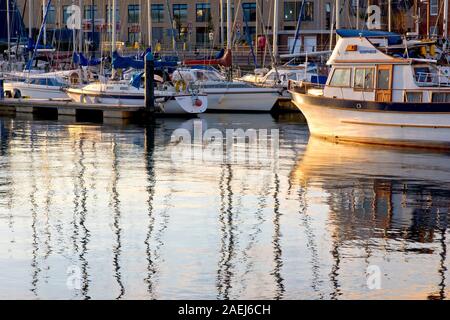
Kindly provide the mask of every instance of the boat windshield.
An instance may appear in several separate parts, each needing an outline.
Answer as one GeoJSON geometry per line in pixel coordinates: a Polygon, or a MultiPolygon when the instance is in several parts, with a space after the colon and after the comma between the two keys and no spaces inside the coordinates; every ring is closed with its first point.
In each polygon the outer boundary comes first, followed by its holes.
{"type": "Polygon", "coordinates": [[[65,84],[55,78],[32,78],[28,80],[29,84],[46,86],[59,87],[65,86],[63,85],[65,84]]]}

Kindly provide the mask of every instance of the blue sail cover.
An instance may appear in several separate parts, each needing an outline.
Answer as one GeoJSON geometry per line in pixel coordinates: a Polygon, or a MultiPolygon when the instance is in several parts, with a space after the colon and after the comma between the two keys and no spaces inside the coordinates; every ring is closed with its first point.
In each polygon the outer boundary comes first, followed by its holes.
{"type": "MultiPolygon", "coordinates": [[[[143,70],[145,66],[144,60],[138,59],[135,57],[123,57],[118,54],[118,52],[113,52],[113,61],[112,65],[114,69],[122,69],[133,68],[139,70],[143,70]]],[[[173,68],[178,65],[178,61],[172,60],[167,61],[163,60],[158,60],[154,62],[155,66],[155,69],[169,68],[173,68]]]]}
{"type": "Polygon", "coordinates": [[[73,63],[82,66],[96,66],[101,64],[102,60],[98,58],[92,58],[89,60],[81,53],[74,53],[73,56],[73,63]]]}
{"type": "Polygon", "coordinates": [[[372,30],[365,30],[343,29],[339,29],[335,31],[339,36],[343,38],[354,37],[363,37],[367,38],[374,37],[380,37],[387,38],[388,40],[388,44],[390,45],[394,45],[401,44],[402,40],[401,36],[397,33],[384,31],[372,30]]]}
{"type": "Polygon", "coordinates": [[[11,42],[17,43],[17,41],[19,38],[21,43],[26,43],[27,39],[26,31],[21,14],[17,5],[16,0],[0,0],[0,44],[7,44],[8,35],[7,28],[7,1],[9,1],[9,5],[10,13],[9,11],[10,23],[10,34],[11,42]]]}

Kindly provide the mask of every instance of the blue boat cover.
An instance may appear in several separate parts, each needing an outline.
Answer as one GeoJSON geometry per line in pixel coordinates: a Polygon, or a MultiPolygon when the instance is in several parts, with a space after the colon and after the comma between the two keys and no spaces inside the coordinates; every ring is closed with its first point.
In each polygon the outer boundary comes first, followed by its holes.
{"type": "Polygon", "coordinates": [[[402,39],[400,35],[400,34],[392,32],[372,30],[365,30],[345,29],[340,29],[336,30],[336,32],[339,36],[343,38],[356,37],[363,37],[367,38],[374,37],[380,37],[387,38],[388,40],[388,44],[391,45],[395,45],[400,44],[402,43],[402,39]]]}
{"type": "Polygon", "coordinates": [[[101,64],[102,60],[98,58],[93,58],[93,57],[89,60],[81,53],[74,53],[73,56],[73,60],[74,64],[77,64],[81,66],[96,66],[101,64]]]}
{"type": "MultiPolygon", "coordinates": [[[[118,52],[113,52],[113,61],[112,65],[114,69],[122,69],[133,68],[139,70],[143,70],[145,65],[143,59],[136,59],[136,57],[124,57],[120,56],[118,52]]],[[[178,64],[177,59],[173,59],[167,60],[163,58],[163,59],[155,61],[155,69],[161,69],[166,67],[171,68],[175,68],[178,64]]]]}

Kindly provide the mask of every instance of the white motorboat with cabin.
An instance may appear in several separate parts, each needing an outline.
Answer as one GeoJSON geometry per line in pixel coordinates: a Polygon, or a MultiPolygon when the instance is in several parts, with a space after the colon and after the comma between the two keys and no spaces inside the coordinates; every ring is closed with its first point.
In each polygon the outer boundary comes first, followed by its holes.
{"type": "MultiPolygon", "coordinates": [[[[98,103],[129,106],[144,106],[145,91],[141,86],[136,87],[125,81],[109,81],[105,83],[100,82],[91,83],[81,88],[67,88],[66,91],[68,96],[75,102],[83,103],[98,104],[98,103]]],[[[208,106],[207,96],[196,92],[190,93],[183,93],[175,92],[174,88],[167,86],[155,89],[155,105],[160,113],[169,114],[199,114],[205,112],[208,106]]]]}
{"type": "Polygon", "coordinates": [[[233,111],[248,112],[270,112],[275,106],[278,100],[283,94],[283,88],[259,87],[240,81],[227,81],[225,77],[212,67],[203,68],[191,67],[189,68],[179,68],[173,73],[172,80],[176,87],[201,88],[202,92],[208,95],[208,111],[225,112],[233,111]]]}
{"type": "Polygon", "coordinates": [[[328,62],[332,69],[325,86],[321,87],[303,82],[290,82],[290,90],[294,103],[305,115],[312,135],[337,140],[390,145],[450,148],[450,89],[448,78],[441,74],[433,61],[408,57],[408,53],[404,54],[394,53],[388,49],[392,45],[400,43],[404,40],[397,34],[382,32],[337,30],[340,38],[328,62]]]}

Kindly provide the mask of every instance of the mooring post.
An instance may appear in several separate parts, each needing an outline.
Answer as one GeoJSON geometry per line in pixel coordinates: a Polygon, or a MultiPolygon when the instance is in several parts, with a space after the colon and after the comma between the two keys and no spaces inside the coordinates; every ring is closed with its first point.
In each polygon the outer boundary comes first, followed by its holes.
{"type": "Polygon", "coordinates": [[[145,55],[145,110],[147,114],[153,114],[155,111],[154,87],[154,57],[151,51],[145,55]]]}
{"type": "Polygon", "coordinates": [[[3,100],[4,98],[4,80],[2,79],[0,79],[0,100],[3,100]]]}

